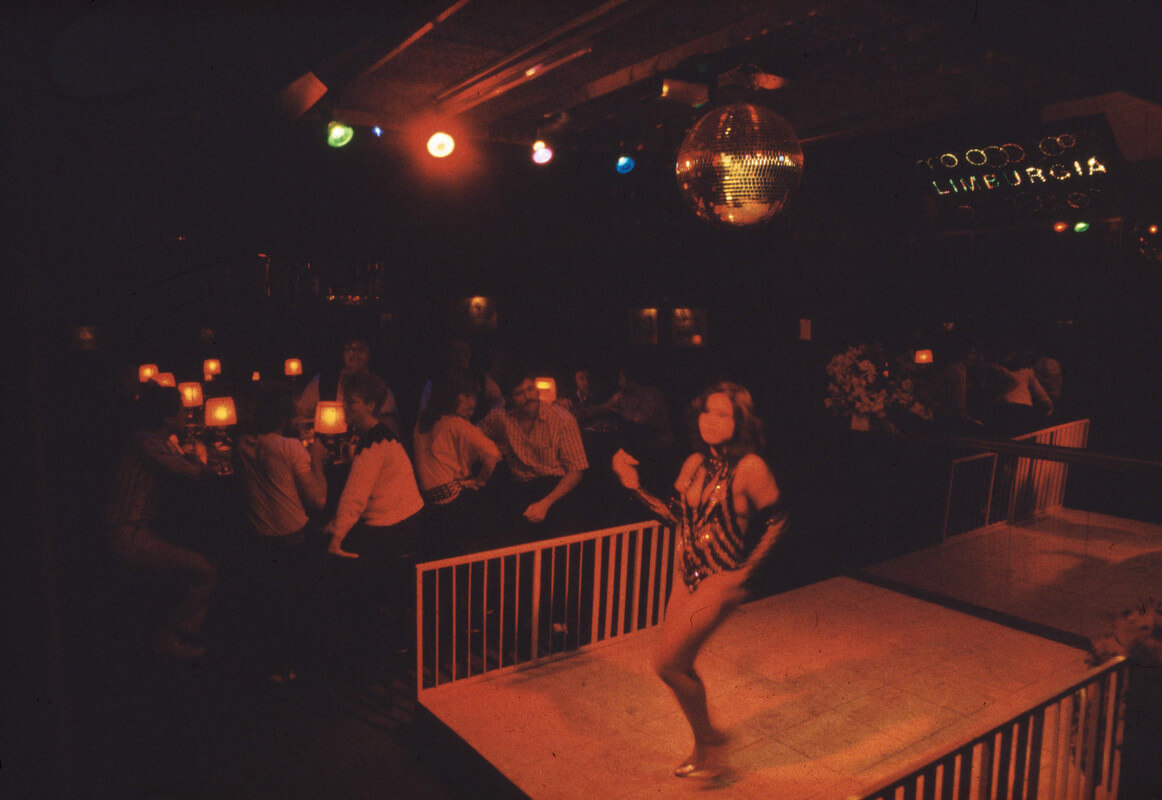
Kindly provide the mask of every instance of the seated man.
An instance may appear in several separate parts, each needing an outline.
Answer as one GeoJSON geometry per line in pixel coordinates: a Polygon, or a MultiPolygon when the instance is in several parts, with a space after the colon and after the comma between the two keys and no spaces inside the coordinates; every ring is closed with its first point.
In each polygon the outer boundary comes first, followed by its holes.
{"type": "Polygon", "coordinates": [[[167,540],[163,513],[168,490],[175,482],[199,479],[210,474],[210,470],[193,455],[184,454],[176,442],[184,427],[185,412],[178,389],[150,382],[141,386],[138,404],[139,422],[123,446],[113,484],[105,519],[110,548],[117,559],[135,569],[180,587],[182,597],[178,605],[170,611],[162,628],[154,636],[152,646],[159,654],[180,658],[197,658],[205,652],[197,640],[208,612],[217,576],[216,570],[203,555],[167,540]]]}
{"type": "MultiPolygon", "coordinates": [[[[509,499],[530,523],[543,523],[556,504],[572,492],[580,483],[588,464],[577,421],[568,411],[555,404],[541,402],[532,371],[516,371],[506,375],[500,386],[506,398],[505,407],[493,409],[480,423],[481,428],[499,447],[512,479],[509,499]]],[[[566,515],[559,510],[554,514],[558,528],[566,515]]]]}
{"type": "MultiPolygon", "coordinates": [[[[326,369],[315,375],[303,390],[297,401],[297,422],[300,426],[313,422],[316,407],[319,401],[344,401],[343,381],[348,375],[370,374],[371,348],[366,338],[359,335],[350,335],[344,340],[342,352],[342,366],[338,369],[332,368],[326,369]]],[[[384,401],[375,410],[376,417],[398,438],[400,434],[398,411],[395,397],[391,390],[385,386],[384,401]]]]}

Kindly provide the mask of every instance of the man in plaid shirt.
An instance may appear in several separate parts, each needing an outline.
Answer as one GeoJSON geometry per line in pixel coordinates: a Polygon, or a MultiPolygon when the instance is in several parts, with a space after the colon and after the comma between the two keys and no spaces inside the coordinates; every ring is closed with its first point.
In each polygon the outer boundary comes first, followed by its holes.
{"type": "Polygon", "coordinates": [[[580,484],[588,463],[577,422],[569,412],[554,404],[541,402],[532,372],[518,372],[508,375],[501,386],[506,401],[504,406],[493,410],[480,422],[480,427],[499,447],[514,483],[514,492],[524,518],[533,524],[544,522],[551,508],[580,484]]]}

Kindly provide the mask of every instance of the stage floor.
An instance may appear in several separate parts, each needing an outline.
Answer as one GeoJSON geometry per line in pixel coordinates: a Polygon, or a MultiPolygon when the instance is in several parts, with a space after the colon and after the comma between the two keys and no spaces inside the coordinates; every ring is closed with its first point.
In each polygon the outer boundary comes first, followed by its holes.
{"type": "Polygon", "coordinates": [[[1032,520],[998,525],[953,536],[941,544],[920,550],[869,568],[867,573],[911,588],[1088,639],[1110,633],[1112,619],[1141,600],[1162,595],[1162,526],[1080,510],[1058,508],[1032,520]]]}
{"type": "Polygon", "coordinates": [[[697,665],[705,680],[715,722],[731,731],[731,776],[717,785],[673,777],[671,771],[691,749],[692,738],[672,696],[648,665],[657,630],[641,632],[542,666],[424,692],[419,701],[533,800],[702,796],[712,786],[716,797],[791,800],[841,800],[870,791],[905,768],[1002,723],[1029,705],[1067,686],[1087,671],[1084,651],[852,578],[838,577],[745,605],[707,643],[697,665]]]}

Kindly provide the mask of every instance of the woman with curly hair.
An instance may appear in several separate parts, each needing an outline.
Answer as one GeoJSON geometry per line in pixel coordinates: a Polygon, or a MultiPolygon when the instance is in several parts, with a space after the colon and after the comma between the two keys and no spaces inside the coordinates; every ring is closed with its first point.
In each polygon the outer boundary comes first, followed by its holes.
{"type": "Polygon", "coordinates": [[[675,558],[675,578],[654,660],[654,669],[674,693],[695,737],[693,751],[674,771],[677,777],[718,778],[726,769],[727,733],[711,723],[704,685],[693,664],[703,644],[747,597],[748,582],[785,527],[779,491],[771,471],[760,454],[764,447],[763,431],[748,390],[737,384],[719,381],[694,399],[691,410],[696,417],[695,451],[686,459],[675,481],[671,498],[667,503],[643,491],[636,468],[638,461],[621,449],[613,457],[613,470],[625,488],[632,490],[654,515],[677,530],[678,549],[675,558]]]}

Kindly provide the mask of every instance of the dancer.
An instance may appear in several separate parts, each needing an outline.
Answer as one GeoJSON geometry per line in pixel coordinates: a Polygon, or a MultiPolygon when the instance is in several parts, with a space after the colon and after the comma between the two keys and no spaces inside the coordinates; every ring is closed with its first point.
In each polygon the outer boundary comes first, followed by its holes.
{"type": "Polygon", "coordinates": [[[622,449],[613,456],[613,469],[624,487],[634,492],[650,511],[677,530],[678,550],[675,556],[675,576],[653,668],[673,692],[694,734],[694,750],[673,772],[679,777],[715,779],[725,773],[727,733],[711,723],[704,685],[693,665],[704,642],[747,597],[747,582],[786,526],[775,478],[760,454],[764,446],[762,424],[755,414],[750,392],[738,384],[720,381],[702,392],[691,405],[698,419],[694,450],[681,467],[670,502],[664,502],[642,490],[636,467],[639,462],[622,449]]]}

